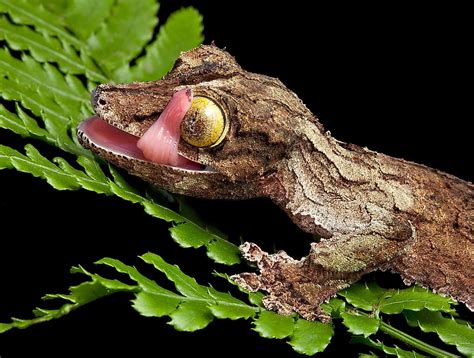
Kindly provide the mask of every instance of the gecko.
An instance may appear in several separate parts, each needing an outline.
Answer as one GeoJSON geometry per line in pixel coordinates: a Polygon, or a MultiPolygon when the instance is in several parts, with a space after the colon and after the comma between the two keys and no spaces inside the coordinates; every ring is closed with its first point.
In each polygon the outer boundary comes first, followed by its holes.
{"type": "Polygon", "coordinates": [[[277,204],[300,229],[321,238],[311,243],[308,255],[300,259],[292,258],[283,251],[267,253],[254,243],[246,242],[240,248],[243,257],[257,265],[258,271],[235,274],[232,279],[245,290],[266,292],[263,302],[266,308],[287,315],[297,313],[306,319],[327,322],[330,318],[319,305],[366,274],[376,270],[388,270],[399,274],[406,284],[417,283],[462,302],[470,309],[474,310],[474,244],[473,240],[474,196],[473,184],[441,171],[408,161],[392,157],[335,139],[297,96],[278,79],[244,70],[229,53],[212,44],[181,53],[170,73],[158,81],[122,84],[101,84],[92,92],[92,102],[96,115],[80,124],[77,134],[81,144],[103,159],[156,186],[174,193],[209,199],[243,199],[267,197],[277,204]]]}

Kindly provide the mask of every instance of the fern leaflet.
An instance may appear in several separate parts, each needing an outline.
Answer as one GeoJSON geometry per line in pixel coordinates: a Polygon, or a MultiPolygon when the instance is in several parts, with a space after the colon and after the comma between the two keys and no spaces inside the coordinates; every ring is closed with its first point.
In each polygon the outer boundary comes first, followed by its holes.
{"type": "Polygon", "coordinates": [[[426,310],[416,312],[406,311],[404,314],[410,326],[416,327],[416,326],[420,327],[423,332],[431,332],[436,333],[443,342],[451,345],[455,345],[459,352],[467,356],[474,356],[474,331],[468,323],[462,324],[451,318],[444,317],[441,312],[434,312],[426,310]]]}

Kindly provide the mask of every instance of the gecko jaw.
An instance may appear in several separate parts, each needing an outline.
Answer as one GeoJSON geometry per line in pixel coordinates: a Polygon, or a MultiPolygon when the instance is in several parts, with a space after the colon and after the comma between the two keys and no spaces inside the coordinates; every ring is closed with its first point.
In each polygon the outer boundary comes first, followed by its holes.
{"type": "Polygon", "coordinates": [[[82,143],[91,148],[96,147],[116,155],[124,157],[128,159],[151,162],[160,166],[167,166],[177,170],[191,172],[200,172],[204,173],[215,172],[211,167],[195,162],[193,167],[177,166],[157,163],[144,157],[142,150],[138,148],[137,144],[140,138],[119,129],[108,123],[98,116],[94,116],[81,122],[78,128],[78,136],[82,143]]]}

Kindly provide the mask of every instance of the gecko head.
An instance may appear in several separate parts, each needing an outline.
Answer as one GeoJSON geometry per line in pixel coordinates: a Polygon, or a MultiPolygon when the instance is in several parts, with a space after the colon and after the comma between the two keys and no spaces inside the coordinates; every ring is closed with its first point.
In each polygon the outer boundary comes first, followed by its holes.
{"type": "Polygon", "coordinates": [[[82,122],[78,129],[78,136],[81,143],[101,157],[154,184],[175,193],[208,198],[248,198],[262,195],[261,185],[263,179],[278,170],[300,136],[296,129],[302,121],[315,119],[300,100],[277,79],[244,71],[230,54],[212,45],[203,45],[195,49],[181,54],[171,72],[159,81],[113,85],[101,84],[93,91],[92,102],[96,116],[82,122]]]}

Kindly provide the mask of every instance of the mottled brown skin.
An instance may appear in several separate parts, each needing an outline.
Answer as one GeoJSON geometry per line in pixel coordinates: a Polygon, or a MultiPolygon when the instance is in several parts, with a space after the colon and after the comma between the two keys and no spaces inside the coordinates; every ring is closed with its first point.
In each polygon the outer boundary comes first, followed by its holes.
{"type": "Polygon", "coordinates": [[[189,171],[116,155],[96,146],[82,133],[77,134],[82,143],[103,158],[156,185],[175,193],[212,199],[243,199],[257,197],[270,197],[303,230],[320,236],[322,241],[312,244],[309,256],[295,261],[283,252],[272,255],[263,252],[254,244],[247,243],[241,246],[244,257],[259,264],[260,274],[244,273],[233,277],[245,289],[266,291],[265,306],[284,314],[296,312],[309,319],[330,319],[318,308],[321,303],[368,272],[380,269],[398,272],[407,284],[415,282],[441,293],[447,294],[466,304],[470,309],[474,309],[474,245],[473,241],[474,193],[472,184],[450,175],[418,164],[394,158],[334,139],[294,93],[289,90],[277,79],[244,71],[228,53],[213,46],[202,46],[181,55],[173,70],[164,79],[155,82],[118,85],[100,85],[94,94],[93,102],[97,114],[111,124],[139,137],[147,130],[177,90],[188,87],[197,95],[209,96],[222,107],[230,124],[230,130],[221,144],[212,148],[195,148],[182,141],[179,145],[180,154],[213,168],[212,172],[189,171]]]}

